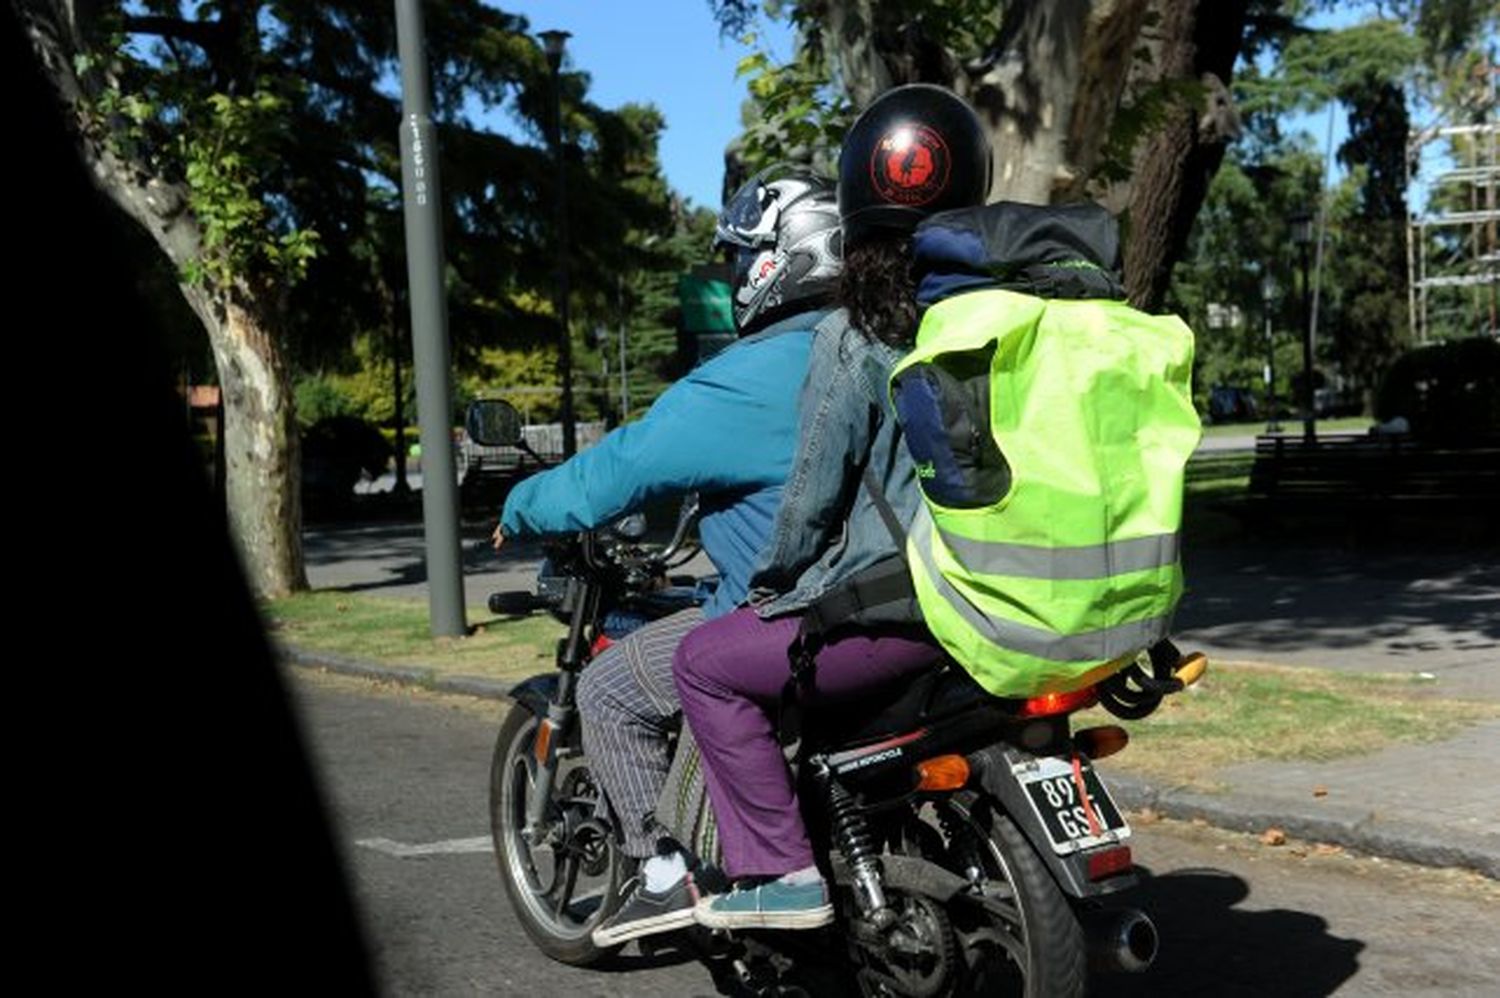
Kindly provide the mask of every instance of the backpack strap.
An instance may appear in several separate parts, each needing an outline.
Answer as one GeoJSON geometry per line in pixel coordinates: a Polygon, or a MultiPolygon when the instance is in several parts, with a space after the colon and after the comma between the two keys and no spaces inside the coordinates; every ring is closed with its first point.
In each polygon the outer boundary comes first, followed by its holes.
{"type": "Polygon", "coordinates": [[[862,481],[895,544],[898,552],[860,571],[804,609],[796,635],[788,649],[790,677],[782,692],[777,730],[783,746],[800,738],[801,704],[812,688],[817,656],[833,630],[851,623],[892,623],[920,618],[905,552],[906,533],[872,470],[866,465],[862,481]]]}
{"type": "Polygon", "coordinates": [[[906,534],[879,482],[867,463],[863,470],[863,483],[884,523],[904,561],[907,539],[906,534]]]}

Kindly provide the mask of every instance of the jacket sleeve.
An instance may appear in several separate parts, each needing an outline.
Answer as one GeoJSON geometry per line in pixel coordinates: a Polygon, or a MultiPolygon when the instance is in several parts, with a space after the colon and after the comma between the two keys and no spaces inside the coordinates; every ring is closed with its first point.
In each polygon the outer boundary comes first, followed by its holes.
{"type": "Polygon", "coordinates": [[[754,589],[779,593],[791,590],[803,571],[842,535],[854,488],[858,488],[872,437],[874,417],[859,370],[859,361],[846,355],[843,343],[822,349],[815,347],[800,401],[799,446],[768,546],[761,556],[751,584],[754,589]]]}
{"type": "Polygon", "coordinates": [[[653,498],[697,490],[718,492],[758,486],[766,471],[734,448],[724,446],[725,434],[737,426],[752,425],[756,401],[744,390],[734,371],[749,353],[731,349],[668,388],[641,420],[614,430],[601,441],[561,465],[532,476],[516,486],[507,497],[500,522],[508,536],[593,529],[635,509],[653,498]]]}

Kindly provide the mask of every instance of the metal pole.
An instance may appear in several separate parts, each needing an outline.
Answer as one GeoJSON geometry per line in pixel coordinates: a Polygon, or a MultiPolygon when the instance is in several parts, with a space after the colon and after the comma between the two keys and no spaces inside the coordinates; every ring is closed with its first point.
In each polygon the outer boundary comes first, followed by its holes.
{"type": "Polygon", "coordinates": [[[1426,222],[1420,222],[1418,230],[1418,239],[1419,253],[1418,257],[1419,271],[1419,314],[1420,322],[1418,336],[1418,345],[1426,345],[1428,341],[1428,288],[1426,283],[1427,275],[1427,261],[1426,222]]]}
{"type": "Polygon", "coordinates": [[[562,57],[562,42],[568,35],[564,32],[556,32],[561,38],[555,46],[549,45],[547,54],[551,72],[553,123],[552,135],[556,172],[557,309],[560,325],[559,363],[562,386],[561,415],[564,457],[572,457],[577,451],[576,426],[572,379],[572,351],[570,318],[566,178],[566,165],[564,160],[561,109],[560,68],[562,57]]]}
{"type": "Polygon", "coordinates": [[[629,393],[627,376],[626,327],[623,287],[623,274],[617,274],[618,333],[619,349],[620,397],[620,420],[621,426],[629,419],[629,393]]]}
{"type": "MultiPolygon", "coordinates": [[[[1415,344],[1417,337],[1416,286],[1415,247],[1415,214],[1408,203],[1405,229],[1407,265],[1408,317],[1408,340],[1415,344]]],[[[1404,182],[1403,190],[1409,193],[1412,187],[1411,162],[1414,150],[1413,140],[1407,140],[1406,154],[1403,158],[1404,182]]]]}
{"type": "Polygon", "coordinates": [[[1267,395],[1268,419],[1266,433],[1276,433],[1282,431],[1277,415],[1277,404],[1275,388],[1274,347],[1273,327],[1270,303],[1266,301],[1264,311],[1266,352],[1265,378],[1267,395]]]}
{"type": "Polygon", "coordinates": [[[396,452],[394,494],[404,496],[410,492],[406,466],[407,454],[400,351],[399,333],[392,321],[391,328],[395,416],[395,446],[396,452]]]}
{"type": "Polygon", "coordinates": [[[1305,443],[1314,443],[1316,439],[1313,376],[1313,352],[1311,318],[1311,299],[1309,281],[1309,245],[1305,241],[1300,244],[1302,280],[1303,358],[1304,384],[1304,429],[1303,438],[1305,443]]]}
{"type": "Polygon", "coordinates": [[[425,29],[419,0],[396,0],[398,47],[402,75],[403,103],[400,136],[403,199],[415,374],[423,468],[423,506],[431,631],[434,636],[461,636],[467,632],[463,597],[455,465],[451,427],[451,365],[443,280],[444,263],[441,224],[441,198],[425,44],[425,29]]]}
{"type": "Polygon", "coordinates": [[[1327,179],[1333,154],[1333,141],[1335,118],[1335,103],[1329,102],[1329,111],[1326,150],[1322,176],[1320,182],[1317,216],[1316,256],[1314,271],[1316,278],[1316,285],[1312,293],[1309,323],[1309,340],[1315,339],[1318,326],[1321,296],[1321,281],[1324,263],[1324,252],[1328,215],[1327,179]]]}

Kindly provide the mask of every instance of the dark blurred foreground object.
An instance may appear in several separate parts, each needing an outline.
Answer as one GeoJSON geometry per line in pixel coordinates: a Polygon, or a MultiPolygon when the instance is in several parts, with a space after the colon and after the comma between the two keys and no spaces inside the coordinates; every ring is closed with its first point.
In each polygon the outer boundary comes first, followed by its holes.
{"type": "Polygon", "coordinates": [[[1397,359],[1383,379],[1376,400],[1376,418],[1383,422],[1404,418],[1414,436],[1450,444],[1462,444],[1500,437],[1500,342],[1485,336],[1418,348],[1397,359]]]}
{"type": "Polygon", "coordinates": [[[33,719],[10,730],[28,751],[15,757],[27,838],[19,950],[68,990],[146,986],[151,992],[373,993],[366,950],[303,740],[256,610],[193,450],[162,346],[135,289],[137,262],[111,241],[110,206],[92,189],[13,5],[0,6],[1,54],[20,157],[7,221],[9,309],[28,318],[19,414],[70,446],[36,449],[43,468],[12,478],[9,571],[22,594],[12,635],[10,703],[33,719]],[[91,450],[89,475],[82,479],[68,467],[79,444],[91,450]],[[58,405],[58,378],[66,378],[69,404],[58,405]]]}

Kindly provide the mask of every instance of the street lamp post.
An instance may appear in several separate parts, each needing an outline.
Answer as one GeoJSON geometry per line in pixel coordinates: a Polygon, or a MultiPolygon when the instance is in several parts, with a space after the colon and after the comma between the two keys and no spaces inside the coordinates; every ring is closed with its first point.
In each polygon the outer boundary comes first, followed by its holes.
{"type": "Polygon", "coordinates": [[[629,395],[627,365],[627,329],[623,274],[623,267],[621,272],[617,274],[617,315],[620,391],[619,421],[621,426],[629,419],[629,395]]]}
{"type": "Polygon", "coordinates": [[[1268,419],[1266,429],[1266,433],[1278,433],[1282,430],[1277,417],[1277,403],[1275,387],[1275,361],[1272,311],[1277,293],[1276,282],[1268,271],[1262,279],[1261,285],[1266,351],[1266,361],[1264,371],[1264,381],[1266,390],[1268,419]]]}
{"type": "Polygon", "coordinates": [[[564,160],[561,109],[560,69],[569,32],[558,30],[540,32],[551,75],[553,128],[551,135],[556,172],[556,188],[557,312],[560,324],[559,365],[562,384],[562,410],[561,415],[564,457],[572,457],[576,452],[576,420],[574,406],[572,378],[572,349],[570,320],[566,180],[566,165],[564,160]]]}
{"type": "Polygon", "coordinates": [[[1302,279],[1302,308],[1301,312],[1303,356],[1303,440],[1310,444],[1316,442],[1313,372],[1313,351],[1311,321],[1309,263],[1309,251],[1313,240],[1312,215],[1300,211],[1289,219],[1292,240],[1299,250],[1302,279]]]}

